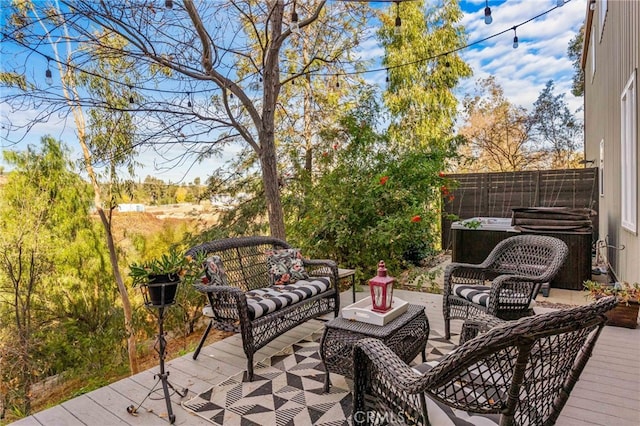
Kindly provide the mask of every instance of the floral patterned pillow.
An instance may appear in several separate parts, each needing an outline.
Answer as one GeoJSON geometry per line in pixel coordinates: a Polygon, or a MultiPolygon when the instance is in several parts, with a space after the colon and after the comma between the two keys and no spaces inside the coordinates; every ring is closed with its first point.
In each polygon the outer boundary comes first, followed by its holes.
{"type": "Polygon", "coordinates": [[[220,257],[216,255],[205,258],[204,267],[205,274],[202,278],[202,283],[210,285],[228,285],[227,277],[220,257]]]}
{"type": "Polygon", "coordinates": [[[266,250],[267,260],[267,265],[271,281],[271,285],[284,285],[296,282],[297,280],[309,278],[309,274],[305,271],[301,254],[299,249],[290,249],[266,250]]]}

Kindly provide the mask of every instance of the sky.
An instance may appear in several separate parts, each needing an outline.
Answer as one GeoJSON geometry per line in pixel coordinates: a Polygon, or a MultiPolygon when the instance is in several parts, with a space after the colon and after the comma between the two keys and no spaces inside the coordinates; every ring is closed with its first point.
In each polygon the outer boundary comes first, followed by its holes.
{"type": "MultiPolygon", "coordinates": [[[[582,98],[575,98],[570,91],[574,73],[573,66],[567,55],[568,44],[578,31],[585,18],[587,0],[569,0],[561,7],[556,8],[557,0],[489,0],[493,21],[490,25],[484,23],[485,0],[460,0],[460,6],[464,13],[462,24],[466,29],[469,45],[507,29],[506,33],[460,51],[460,55],[472,68],[473,76],[462,81],[456,92],[461,100],[466,93],[473,93],[477,79],[494,76],[497,82],[504,90],[505,97],[512,103],[530,109],[548,81],[553,79],[556,93],[563,93],[570,109],[581,117],[582,98]],[[512,47],[514,33],[510,29],[517,25],[518,49],[512,47]],[[552,12],[525,24],[524,22],[552,8],[552,12]]],[[[208,166],[206,173],[197,165],[191,168],[183,167],[168,171],[154,169],[154,158],[147,154],[138,159],[144,165],[138,169],[137,177],[142,180],[149,174],[165,181],[189,183],[199,176],[203,182],[214,167],[208,166]]],[[[80,157],[80,149],[70,142],[76,140],[72,118],[39,124],[28,139],[32,143],[45,134],[50,134],[71,146],[74,156],[80,157]]],[[[382,48],[373,40],[361,46],[362,56],[372,59],[375,67],[383,55],[382,48]]],[[[385,84],[385,73],[366,74],[367,82],[379,84],[382,89],[385,84]]],[[[231,149],[219,160],[220,164],[236,155],[238,150],[231,149]]],[[[9,114],[6,105],[0,103],[0,120],[9,114]]],[[[5,135],[1,135],[0,148],[17,149],[7,145],[5,135]]],[[[11,117],[15,119],[29,120],[31,116],[11,117]]],[[[385,7],[384,2],[377,7],[385,7]]]]}

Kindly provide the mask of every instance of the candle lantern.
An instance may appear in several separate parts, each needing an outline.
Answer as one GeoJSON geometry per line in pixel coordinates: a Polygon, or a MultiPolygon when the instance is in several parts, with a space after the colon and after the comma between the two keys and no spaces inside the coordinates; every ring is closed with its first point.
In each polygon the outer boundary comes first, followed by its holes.
{"type": "Polygon", "coordinates": [[[396,281],[394,277],[387,276],[387,270],[384,261],[380,261],[378,265],[377,276],[369,280],[369,284],[372,302],[372,311],[383,313],[390,310],[392,305],[393,291],[393,285],[396,281]]]}

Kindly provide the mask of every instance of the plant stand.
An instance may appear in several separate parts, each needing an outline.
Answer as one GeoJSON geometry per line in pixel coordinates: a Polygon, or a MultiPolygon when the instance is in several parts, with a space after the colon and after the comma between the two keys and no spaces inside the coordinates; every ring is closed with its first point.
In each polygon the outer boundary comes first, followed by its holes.
{"type": "Polygon", "coordinates": [[[160,372],[154,376],[157,380],[153,387],[141,402],[137,406],[131,405],[126,408],[129,414],[136,414],[141,405],[149,398],[151,394],[159,390],[157,388],[159,383],[161,384],[166,404],[169,423],[172,424],[175,422],[175,416],[173,413],[171,402],[171,396],[169,392],[169,388],[183,398],[187,395],[188,389],[184,388],[180,391],[176,389],[168,380],[169,372],[165,371],[165,367],[164,363],[165,359],[166,343],[163,325],[166,305],[164,303],[157,305],[146,303],[146,307],[157,308],[158,312],[157,316],[158,320],[159,331],[154,348],[159,355],[159,366],[160,372]]]}

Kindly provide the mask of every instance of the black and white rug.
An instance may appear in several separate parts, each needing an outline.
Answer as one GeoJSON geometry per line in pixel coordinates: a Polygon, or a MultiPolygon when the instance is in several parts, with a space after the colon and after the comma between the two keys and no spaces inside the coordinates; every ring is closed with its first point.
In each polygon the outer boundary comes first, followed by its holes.
{"type": "MultiPolygon", "coordinates": [[[[323,392],[325,372],[319,353],[318,336],[311,336],[254,366],[254,379],[251,383],[243,381],[245,373],[236,375],[182,404],[184,408],[209,421],[215,425],[275,425],[279,426],[316,425],[330,426],[347,425],[351,413],[352,397],[350,390],[350,381],[339,375],[331,374],[332,385],[328,394],[323,392]]],[[[432,360],[453,349],[455,345],[436,334],[431,330],[427,348],[427,359],[432,360]]]]}

